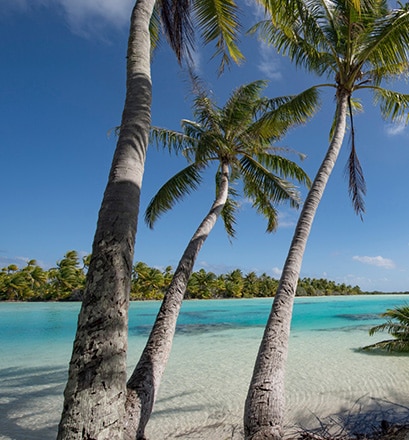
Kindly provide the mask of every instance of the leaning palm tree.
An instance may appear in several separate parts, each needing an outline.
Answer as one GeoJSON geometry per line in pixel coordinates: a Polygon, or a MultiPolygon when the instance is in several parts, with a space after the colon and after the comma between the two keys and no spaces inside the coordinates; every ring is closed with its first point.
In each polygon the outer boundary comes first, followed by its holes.
{"type": "Polygon", "coordinates": [[[182,120],[182,132],[154,128],[152,132],[154,138],[159,144],[183,153],[190,164],[165,183],[148,205],[145,218],[148,225],[152,227],[160,215],[172,208],[174,204],[201,184],[203,172],[215,163],[216,170],[216,197],[209,211],[190,240],[180,260],[164,298],[144,351],[128,383],[128,403],[133,409],[128,413],[140,416],[128,421],[126,438],[133,439],[143,439],[145,428],[151,414],[163,372],[170,354],[177,319],[190,276],[200,250],[220,215],[229,236],[234,236],[235,213],[238,208],[237,197],[240,193],[234,186],[241,181],[244,195],[252,202],[254,208],[267,218],[267,232],[275,231],[277,224],[276,205],[287,200],[293,208],[299,205],[299,194],[294,184],[285,179],[290,178],[302,183],[309,183],[308,177],[296,163],[277,153],[271,143],[282,137],[290,127],[305,122],[313,113],[317,104],[315,89],[305,91],[301,95],[272,99],[262,98],[261,93],[266,85],[265,81],[257,81],[238,88],[223,107],[216,106],[202,85],[195,81],[197,95],[194,101],[194,113],[196,121],[182,120]]]}
{"type": "Polygon", "coordinates": [[[409,107],[409,96],[381,88],[382,79],[391,79],[408,72],[409,24],[409,10],[406,6],[391,10],[386,0],[363,0],[359,2],[348,0],[260,0],[272,17],[258,25],[263,37],[281,53],[288,55],[295,64],[320,76],[326,76],[333,81],[321,85],[332,87],[335,92],[335,114],[329,147],[304,203],[294,234],[257,357],[245,405],[244,426],[246,439],[281,439],[285,405],[284,398],[284,380],[293,304],[304,252],[315,214],[343,143],[348,113],[350,117],[351,139],[351,151],[348,164],[350,173],[349,186],[355,211],[361,215],[364,211],[363,197],[365,193],[365,183],[358,159],[354,140],[353,111],[354,107],[353,96],[362,89],[372,91],[384,117],[390,117],[394,120],[402,119],[409,107]]]}
{"type": "Polygon", "coordinates": [[[394,338],[382,341],[369,345],[362,348],[364,350],[372,350],[376,349],[385,350],[389,352],[409,353],[409,305],[403,305],[392,309],[387,309],[387,311],[381,314],[381,318],[387,318],[386,322],[371,328],[369,332],[370,337],[376,333],[386,331],[394,338]]]}
{"type": "Polygon", "coordinates": [[[216,54],[221,56],[221,68],[231,59],[238,62],[242,57],[237,45],[238,18],[236,5],[233,0],[221,4],[220,0],[136,0],[131,16],[127,53],[126,94],[119,135],[100,211],[92,248],[92,254],[69,369],[69,375],[64,394],[64,405],[59,427],[58,439],[76,439],[93,438],[114,440],[122,438],[125,414],[128,307],[133,257],[142,180],[151,122],[151,100],[152,96],[151,67],[151,52],[163,29],[180,62],[189,53],[194,44],[193,37],[195,28],[200,29],[205,43],[216,42],[216,54]]]}

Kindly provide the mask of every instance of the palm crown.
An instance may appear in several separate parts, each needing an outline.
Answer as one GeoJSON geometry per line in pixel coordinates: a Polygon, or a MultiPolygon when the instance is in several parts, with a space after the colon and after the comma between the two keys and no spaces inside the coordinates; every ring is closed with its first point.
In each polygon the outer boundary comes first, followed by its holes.
{"type": "Polygon", "coordinates": [[[192,51],[194,47],[195,33],[196,28],[200,29],[201,38],[205,44],[215,42],[215,50],[214,57],[220,57],[219,72],[232,62],[238,63],[245,59],[238,46],[238,34],[240,29],[239,16],[239,8],[233,0],[157,0],[150,23],[150,33],[153,50],[159,45],[162,29],[179,62],[183,60],[192,61],[192,51]]]}
{"type": "MultiPolygon", "coordinates": [[[[201,85],[196,81],[196,97],[194,101],[194,111],[195,121],[182,120],[182,133],[158,128],[152,128],[152,140],[171,149],[182,152],[190,164],[165,183],[151,201],[146,211],[145,220],[151,228],[160,215],[169,209],[186,194],[197,188],[202,180],[202,173],[213,163],[217,163],[216,184],[217,189],[222,166],[227,165],[229,169],[229,183],[237,183],[241,178],[243,193],[260,213],[268,219],[267,232],[274,231],[277,225],[276,204],[288,200],[292,206],[298,207],[300,203],[299,191],[289,179],[302,183],[309,184],[309,177],[296,163],[277,153],[281,150],[272,146],[272,142],[276,141],[284,135],[290,127],[305,122],[315,111],[318,101],[315,89],[310,89],[296,96],[268,99],[260,96],[267,83],[258,81],[239,87],[230,97],[224,107],[219,107],[214,103],[201,85]]],[[[229,185],[229,196],[221,214],[228,234],[234,236],[235,213],[238,207],[237,197],[239,193],[235,186],[229,185]]]]}
{"type": "Polygon", "coordinates": [[[377,326],[371,328],[369,332],[370,336],[376,333],[384,331],[388,332],[393,338],[393,339],[381,341],[363,348],[364,350],[377,349],[382,349],[388,351],[405,352],[409,352],[409,305],[406,304],[399,307],[395,307],[394,309],[389,309],[380,316],[384,318],[388,318],[386,322],[377,326]]]}
{"type": "Polygon", "coordinates": [[[260,30],[262,36],[280,52],[287,55],[295,64],[321,76],[326,76],[333,79],[334,83],[318,85],[335,87],[338,93],[342,91],[348,94],[351,123],[351,151],[348,163],[349,175],[349,189],[355,211],[361,215],[364,211],[363,195],[365,194],[365,184],[355,147],[353,116],[354,104],[351,97],[353,93],[361,89],[371,89],[374,93],[375,103],[379,103],[382,115],[393,120],[402,120],[409,107],[409,95],[389,90],[380,86],[383,81],[408,72],[409,22],[409,10],[407,5],[391,11],[386,0],[364,0],[359,2],[348,0],[313,0],[309,1],[297,0],[289,2],[285,0],[261,0],[271,15],[271,19],[263,21],[254,27],[252,31],[260,30]]]}

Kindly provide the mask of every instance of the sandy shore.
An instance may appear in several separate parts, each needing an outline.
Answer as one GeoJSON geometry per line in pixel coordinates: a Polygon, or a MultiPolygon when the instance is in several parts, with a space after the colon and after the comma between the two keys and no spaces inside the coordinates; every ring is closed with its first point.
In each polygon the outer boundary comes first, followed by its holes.
{"type": "MultiPolygon", "coordinates": [[[[386,418],[392,421],[401,421],[409,408],[409,370],[407,366],[408,358],[400,356],[368,355],[354,350],[368,343],[367,332],[339,331],[325,332],[305,332],[292,336],[288,365],[286,390],[287,410],[286,424],[289,431],[293,432],[295,427],[313,428],[319,425],[319,421],[332,417],[344,421],[353,429],[361,424],[365,425],[375,424],[386,418]]],[[[233,344],[226,353],[227,347],[212,345],[213,362],[206,361],[205,342],[187,350],[181,340],[175,348],[175,352],[163,383],[153,417],[148,428],[148,434],[150,439],[198,439],[217,440],[240,437],[243,409],[252,367],[251,359],[255,359],[254,338],[249,334],[247,339],[243,333],[239,348],[233,344]]]]}
{"type": "MultiPolygon", "coordinates": [[[[409,405],[409,379],[408,356],[369,355],[356,350],[374,341],[364,327],[351,327],[336,330],[294,331],[291,336],[286,382],[287,415],[286,424],[289,432],[294,432],[294,426],[312,428],[331,416],[351,431],[363,426],[371,427],[379,424],[381,420],[400,421],[407,414],[409,405]]],[[[148,425],[147,433],[149,440],[184,439],[222,440],[242,438],[241,431],[244,402],[262,332],[262,327],[205,332],[178,336],[175,340],[171,358],[162,383],[154,413],[148,425]]],[[[0,440],[54,440],[62,406],[62,394],[66,378],[67,356],[68,349],[58,342],[53,349],[33,347],[33,358],[38,362],[28,368],[26,355],[21,357],[0,347],[0,357],[3,361],[0,370],[0,440]]],[[[143,345],[131,337],[129,345],[130,372],[143,345]]]]}

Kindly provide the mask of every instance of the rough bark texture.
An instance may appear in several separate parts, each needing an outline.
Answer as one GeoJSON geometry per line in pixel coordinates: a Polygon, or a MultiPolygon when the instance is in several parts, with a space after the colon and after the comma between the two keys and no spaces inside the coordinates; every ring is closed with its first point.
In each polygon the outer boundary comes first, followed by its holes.
{"type": "Polygon", "coordinates": [[[140,195],[150,124],[151,95],[149,22],[155,0],[137,1],[132,15],[127,57],[127,88],[120,133],[100,211],[92,251],[92,256],[69,369],[69,376],[64,395],[65,399],[57,440],[80,439],[114,440],[123,438],[123,424],[126,396],[126,366],[128,311],[130,283],[140,195]]]}
{"type": "Polygon", "coordinates": [[[315,214],[342,145],[346,126],[347,104],[348,93],[342,90],[337,93],[337,118],[335,132],[325,157],[319,169],[305,202],[299,218],[270,314],[258,353],[245,405],[244,426],[246,440],[281,439],[283,435],[282,430],[285,406],[284,395],[285,397],[284,380],[293,304],[304,252],[315,214]]]}
{"type": "Polygon", "coordinates": [[[194,234],[183,254],[164,298],[147,343],[139,361],[128,383],[128,392],[126,408],[126,427],[125,440],[145,439],[145,429],[151,415],[158,391],[161,379],[170,354],[178,317],[187,285],[197,257],[202,246],[215,224],[226,202],[228,191],[228,167],[224,164],[222,179],[218,195],[210,210],[194,234]]]}

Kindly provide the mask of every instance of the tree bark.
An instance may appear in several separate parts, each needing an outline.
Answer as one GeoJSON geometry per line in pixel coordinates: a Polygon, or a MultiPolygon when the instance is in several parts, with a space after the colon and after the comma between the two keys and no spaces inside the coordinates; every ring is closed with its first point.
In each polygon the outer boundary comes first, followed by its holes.
{"type": "Polygon", "coordinates": [[[293,305],[303,257],[306,245],[317,209],[341,148],[345,132],[347,111],[348,92],[341,89],[337,94],[336,126],[332,140],[303,206],[285,264],[259,350],[245,404],[244,420],[245,440],[258,440],[267,439],[278,440],[282,438],[282,430],[285,408],[285,396],[284,381],[293,305]]]}
{"type": "Polygon", "coordinates": [[[126,395],[126,363],[129,292],[141,187],[150,127],[151,94],[149,24],[155,0],[138,0],[132,13],[128,45],[126,95],[119,136],[106,188],[100,210],[92,251],[92,256],[87,276],[84,298],[79,316],[67,383],[64,394],[64,405],[57,440],[80,439],[116,440],[123,438],[123,425],[126,395]]]}
{"type": "Polygon", "coordinates": [[[208,213],[191,239],[182,256],[165,296],[144,350],[134,371],[127,384],[128,390],[126,409],[125,440],[140,440],[145,439],[145,429],[151,415],[158,391],[161,379],[171,352],[172,344],[176,327],[176,323],[186,290],[188,281],[190,277],[197,257],[203,244],[214,226],[226,202],[228,193],[228,179],[229,172],[227,164],[222,165],[222,177],[217,197],[208,213]]]}

